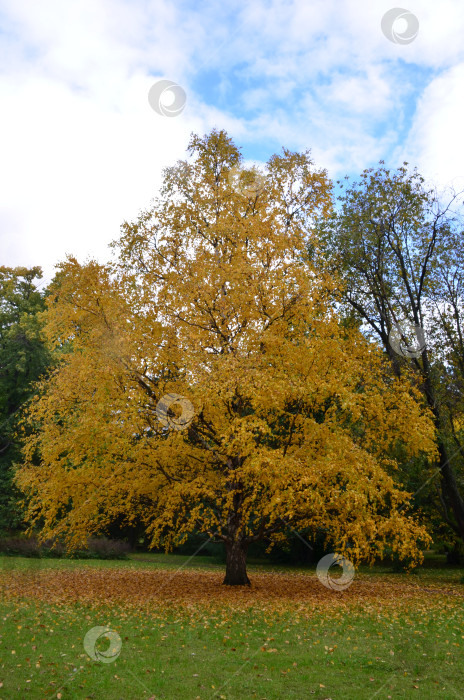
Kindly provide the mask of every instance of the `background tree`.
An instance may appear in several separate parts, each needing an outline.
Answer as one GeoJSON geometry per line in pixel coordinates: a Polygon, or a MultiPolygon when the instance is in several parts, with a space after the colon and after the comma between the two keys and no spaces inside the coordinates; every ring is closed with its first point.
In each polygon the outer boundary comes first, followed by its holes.
{"type": "Polygon", "coordinates": [[[103,531],[115,518],[143,519],[152,544],[169,548],[184,541],[189,531],[201,532],[226,545],[226,584],[247,584],[246,555],[250,543],[263,539],[273,542],[289,527],[325,531],[327,540],[352,560],[371,559],[391,547],[401,559],[420,560],[418,542],[428,542],[427,531],[407,514],[408,495],[395,484],[393,450],[401,448],[408,456],[434,453],[433,424],[409,381],[395,379],[378,350],[355,329],[345,328],[331,308],[332,278],[314,266],[308,276],[305,257],[309,231],[316,215],[328,215],[331,189],[324,170],[315,170],[309,154],[286,151],[268,160],[266,187],[250,187],[256,174],[244,173],[245,187],[237,186],[236,170],[241,153],[224,131],[213,131],[205,137],[192,136],[188,159],[165,171],[161,197],[133,223],[124,223],[113,267],[90,263],[82,267],[72,258],[61,266],[60,285],[49,297],[46,332],[52,344],[69,343],[72,348],[31,406],[28,418],[41,428],[26,440],[25,461],[16,478],[27,496],[31,521],[44,523],[43,536],[66,536],[73,547],[91,532],[103,531]],[[166,396],[183,396],[169,410],[166,396]]]}
{"type": "Polygon", "coordinates": [[[434,491],[436,463],[423,471],[414,470],[411,482],[422,491],[430,479],[430,487],[426,492],[443,520],[462,541],[464,537],[463,425],[462,420],[464,375],[463,306],[464,244],[460,211],[456,195],[451,195],[445,205],[435,191],[427,189],[418,171],[408,171],[406,163],[392,173],[380,163],[380,168],[364,170],[359,183],[353,183],[339,198],[341,207],[328,218],[319,222],[318,233],[322,243],[319,264],[328,265],[341,282],[334,295],[344,314],[378,341],[387,353],[398,378],[410,368],[414,373],[416,385],[420,388],[433,414],[438,440],[441,488],[434,491]],[[421,353],[414,326],[425,329],[426,346],[421,353]],[[403,338],[403,356],[391,341],[391,332],[403,338]]]}
{"type": "Polygon", "coordinates": [[[19,445],[14,436],[18,418],[18,410],[32,394],[32,385],[46,369],[50,360],[49,354],[41,337],[39,313],[45,309],[44,296],[37,288],[37,281],[43,276],[40,267],[31,268],[19,267],[14,268],[0,267],[0,531],[17,529],[21,523],[21,514],[18,507],[18,493],[12,483],[12,463],[20,457],[19,445]]]}

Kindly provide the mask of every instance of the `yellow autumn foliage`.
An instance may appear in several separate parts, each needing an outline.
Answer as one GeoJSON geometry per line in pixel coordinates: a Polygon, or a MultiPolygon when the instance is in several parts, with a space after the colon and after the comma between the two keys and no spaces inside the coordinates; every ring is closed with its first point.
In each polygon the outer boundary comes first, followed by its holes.
{"type": "Polygon", "coordinates": [[[335,281],[323,270],[312,267],[307,245],[318,245],[312,236],[313,218],[331,211],[331,188],[325,171],[315,169],[309,155],[284,152],[269,159],[264,189],[255,194],[241,192],[227,174],[240,163],[239,151],[225,133],[214,131],[203,138],[192,137],[188,159],[167,170],[160,198],[134,222],[123,225],[113,264],[63,262],[48,301],[45,332],[59,359],[56,370],[43,383],[28,412],[23,464],[15,477],[26,496],[31,524],[42,524],[42,537],[65,536],[71,547],[80,545],[90,533],[101,532],[118,518],[128,523],[143,521],[153,545],[173,546],[195,530],[243,549],[260,538],[272,538],[289,528],[325,531],[334,548],[356,562],[381,554],[387,546],[404,559],[420,560],[419,544],[430,541],[425,529],[408,514],[409,496],[394,482],[397,448],[408,457],[435,453],[433,425],[417,391],[405,380],[395,380],[382,353],[358,331],[342,324],[329,300],[335,281]],[[183,426],[173,414],[160,409],[170,394],[186,397],[182,408],[193,406],[193,419],[183,426]]]}

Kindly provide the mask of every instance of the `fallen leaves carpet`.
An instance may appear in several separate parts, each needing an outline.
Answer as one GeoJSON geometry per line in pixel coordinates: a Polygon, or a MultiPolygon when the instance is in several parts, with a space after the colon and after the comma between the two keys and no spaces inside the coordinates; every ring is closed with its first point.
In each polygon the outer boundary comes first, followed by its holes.
{"type": "Polygon", "coordinates": [[[166,606],[185,607],[225,607],[240,610],[252,607],[305,611],[327,611],[335,607],[373,609],[407,604],[426,608],[447,603],[462,606],[464,602],[464,588],[456,584],[444,585],[377,575],[358,575],[347,589],[340,591],[325,588],[314,573],[249,573],[253,585],[233,587],[222,585],[223,573],[214,571],[161,569],[99,568],[82,567],[78,569],[62,570],[0,571],[0,589],[5,600],[22,598],[41,600],[51,603],[120,604],[133,608],[166,606]]]}

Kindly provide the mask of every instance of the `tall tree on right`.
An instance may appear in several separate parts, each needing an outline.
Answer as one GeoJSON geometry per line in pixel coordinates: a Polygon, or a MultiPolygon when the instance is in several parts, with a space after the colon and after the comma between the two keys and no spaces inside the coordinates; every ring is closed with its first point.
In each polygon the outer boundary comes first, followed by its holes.
{"type": "Polygon", "coordinates": [[[426,187],[424,178],[416,170],[409,170],[406,163],[395,171],[389,171],[381,160],[379,167],[364,170],[358,183],[340,183],[339,205],[331,216],[318,224],[320,249],[310,249],[310,256],[318,259],[320,264],[337,271],[341,283],[335,291],[335,299],[346,319],[358,325],[381,344],[390,358],[397,376],[413,373],[433,414],[437,431],[439,462],[423,476],[422,485],[440,474],[441,485],[435,489],[434,506],[459,540],[464,543],[464,242],[459,195],[453,193],[445,199],[426,187]]]}

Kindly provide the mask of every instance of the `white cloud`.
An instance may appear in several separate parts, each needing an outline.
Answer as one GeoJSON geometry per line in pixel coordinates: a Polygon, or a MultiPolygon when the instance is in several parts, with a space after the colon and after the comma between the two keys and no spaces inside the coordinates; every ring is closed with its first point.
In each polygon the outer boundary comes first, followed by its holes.
{"type": "Polygon", "coordinates": [[[326,167],[335,175],[361,170],[390,153],[399,158],[408,152],[411,159],[443,181],[462,174],[463,157],[460,130],[464,8],[453,0],[415,0],[407,6],[420,20],[418,39],[404,47],[388,41],[380,30],[381,15],[392,7],[390,0],[347,0],[341,4],[338,0],[253,0],[239,7],[231,0],[201,3],[130,0],[42,0],[0,0],[2,20],[0,78],[0,109],[2,113],[0,191],[0,240],[2,264],[42,264],[50,277],[53,265],[71,251],[83,260],[87,255],[107,259],[107,243],[118,236],[121,221],[134,218],[156,193],[162,168],[184,157],[191,131],[203,134],[214,126],[228,130],[249,159],[256,143],[270,155],[284,145],[293,149],[311,147],[317,167],[326,167]],[[187,105],[177,118],[161,117],[148,107],[148,89],[157,78],[173,79],[187,91],[187,105]],[[407,104],[417,69],[435,71],[419,102],[407,143],[398,146],[397,128],[404,127],[414,106],[407,104]],[[191,87],[206,70],[213,74],[211,85],[200,85],[204,99],[191,87]],[[219,97],[223,110],[214,104],[219,97]]]}
{"type": "Polygon", "coordinates": [[[324,103],[343,111],[347,109],[354,113],[366,115],[371,118],[377,117],[391,108],[393,98],[392,91],[392,86],[389,80],[384,67],[377,65],[373,66],[367,66],[365,72],[361,75],[335,74],[329,86],[322,86],[317,92],[323,98],[324,103]]]}
{"type": "MultiPolygon", "coordinates": [[[[71,251],[80,257],[87,255],[107,258],[105,245],[118,235],[123,218],[132,218],[155,195],[162,167],[183,156],[190,129],[185,120],[162,118],[149,109],[146,96],[153,80],[137,75],[123,86],[122,101],[132,99],[138,107],[120,111],[110,110],[58,83],[38,78],[23,85],[22,90],[10,90],[8,95],[2,84],[4,120],[0,146],[7,168],[2,169],[0,184],[2,198],[15,213],[16,233],[22,229],[22,234],[16,244],[16,263],[36,264],[39,259],[47,266],[71,251]]],[[[0,237],[10,239],[11,233],[4,219],[0,237]]]]}
{"type": "Polygon", "coordinates": [[[401,157],[418,166],[419,170],[429,178],[444,185],[453,185],[457,188],[462,188],[464,181],[464,141],[462,137],[464,105],[464,63],[460,63],[434,79],[428,86],[419,100],[412,127],[409,133],[404,147],[399,150],[401,157]]]}
{"type": "Polygon", "coordinates": [[[106,15],[96,3],[44,3],[40,6],[28,2],[10,5],[16,24],[20,24],[26,54],[35,54],[34,62],[25,54],[18,60],[17,46],[11,43],[7,47],[10,63],[8,75],[0,75],[0,95],[3,127],[0,138],[3,166],[0,176],[0,238],[3,264],[42,264],[49,278],[53,273],[53,265],[70,252],[82,259],[88,256],[108,259],[107,243],[118,236],[122,220],[134,218],[156,193],[162,168],[184,155],[191,130],[207,131],[210,118],[207,110],[185,111],[185,115],[174,119],[160,117],[148,106],[147,93],[154,81],[164,76],[159,67],[175,73],[181,62],[163,30],[173,22],[170,9],[162,18],[163,5],[157,3],[159,22],[151,21],[151,30],[145,30],[148,44],[152,33],[161,34],[160,42],[146,48],[144,60],[151,63],[153,73],[150,78],[150,66],[141,59],[136,39],[142,21],[141,8],[132,13],[127,5],[106,3],[106,15]]]}

